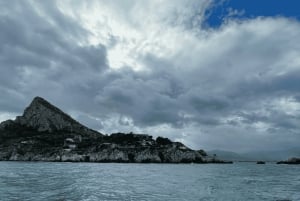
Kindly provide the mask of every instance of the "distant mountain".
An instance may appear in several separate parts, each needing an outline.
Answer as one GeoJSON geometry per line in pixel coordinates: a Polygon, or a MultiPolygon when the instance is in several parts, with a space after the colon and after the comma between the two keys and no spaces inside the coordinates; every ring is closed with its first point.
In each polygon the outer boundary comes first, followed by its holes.
{"type": "Polygon", "coordinates": [[[212,151],[207,151],[207,154],[211,156],[214,156],[214,154],[216,158],[222,158],[223,160],[238,161],[247,161],[250,159],[246,157],[237,153],[229,151],[219,150],[210,150],[212,151]]]}
{"type": "Polygon", "coordinates": [[[275,150],[267,151],[255,151],[242,154],[244,156],[253,160],[257,160],[274,161],[278,161],[285,160],[292,157],[300,157],[300,148],[294,148],[290,149],[275,150]]]}
{"type": "Polygon", "coordinates": [[[19,161],[67,161],[78,162],[82,161],[97,162],[145,162],[168,163],[206,163],[210,162],[219,163],[225,162],[214,158],[206,157],[206,153],[202,150],[197,151],[189,148],[179,142],[173,142],[167,138],[159,137],[155,139],[148,135],[131,133],[127,134],[121,133],[117,133],[109,135],[105,135],[84,126],[59,109],[40,97],[36,97],[25,110],[22,116],[18,116],[15,121],[9,120],[5,121],[0,124],[0,160],[19,161]]]}
{"type": "Polygon", "coordinates": [[[265,151],[255,151],[243,153],[237,153],[229,151],[220,150],[216,150],[208,151],[207,153],[212,156],[214,155],[212,154],[216,154],[217,158],[219,157],[225,160],[238,161],[261,161],[259,160],[266,161],[278,161],[285,160],[292,157],[300,157],[300,148],[292,148],[290,149],[279,150],[265,151]]]}

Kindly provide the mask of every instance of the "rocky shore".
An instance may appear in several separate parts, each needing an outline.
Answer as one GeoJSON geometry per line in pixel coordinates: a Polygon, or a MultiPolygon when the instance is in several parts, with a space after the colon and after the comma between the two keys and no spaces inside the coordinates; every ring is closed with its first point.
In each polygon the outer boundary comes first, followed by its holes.
{"type": "Polygon", "coordinates": [[[144,134],[122,133],[116,133],[109,135],[105,135],[84,126],[42,98],[36,97],[32,102],[25,110],[23,115],[16,118],[16,120],[9,120],[5,121],[0,124],[0,160],[5,161],[44,161],[67,162],[114,162],[137,163],[231,163],[208,156],[203,150],[193,150],[179,142],[173,142],[167,138],[159,137],[154,140],[152,136],[144,134]]]}
{"type": "Polygon", "coordinates": [[[300,165],[300,158],[292,157],[294,158],[291,158],[285,161],[280,161],[276,163],[278,164],[296,164],[300,165]]]}

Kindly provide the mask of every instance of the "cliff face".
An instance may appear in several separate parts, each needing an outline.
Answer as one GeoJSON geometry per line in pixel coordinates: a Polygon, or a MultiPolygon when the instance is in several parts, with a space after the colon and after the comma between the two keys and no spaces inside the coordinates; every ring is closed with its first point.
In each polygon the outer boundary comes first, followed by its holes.
{"type": "Polygon", "coordinates": [[[65,130],[63,131],[85,134],[90,133],[88,134],[95,133],[96,135],[96,132],[82,125],[76,121],[56,107],[52,105],[41,97],[35,97],[31,103],[25,110],[23,115],[16,118],[15,123],[21,125],[32,128],[40,132],[47,132],[52,133],[58,131],[65,130]]]}
{"type": "Polygon", "coordinates": [[[177,142],[173,142],[166,138],[159,137],[155,139],[148,135],[130,133],[130,134],[117,133],[108,136],[90,129],[82,125],[63,112],[59,109],[40,97],[36,97],[29,106],[25,110],[22,116],[17,117],[15,121],[9,120],[5,121],[0,124],[0,160],[27,161],[54,161],[91,162],[144,162],[167,163],[174,163],[193,162],[197,163],[214,162],[223,162],[205,158],[205,152],[192,150],[181,143],[177,142]]]}

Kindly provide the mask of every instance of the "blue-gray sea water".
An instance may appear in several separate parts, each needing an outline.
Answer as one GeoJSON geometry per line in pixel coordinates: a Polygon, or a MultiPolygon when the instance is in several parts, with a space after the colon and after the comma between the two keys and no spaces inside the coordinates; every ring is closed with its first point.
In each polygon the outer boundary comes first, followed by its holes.
{"type": "Polygon", "coordinates": [[[254,163],[212,164],[127,164],[105,163],[57,163],[35,162],[0,162],[0,200],[8,201],[12,200],[37,201],[43,200],[52,201],[62,201],[66,200],[75,201],[86,200],[84,201],[113,200],[136,200],[140,201],[145,200],[176,200],[180,201],[189,200],[193,201],[200,200],[240,201],[251,200],[293,200],[297,201],[300,200],[300,166],[268,164],[264,165],[258,165],[254,163]]]}

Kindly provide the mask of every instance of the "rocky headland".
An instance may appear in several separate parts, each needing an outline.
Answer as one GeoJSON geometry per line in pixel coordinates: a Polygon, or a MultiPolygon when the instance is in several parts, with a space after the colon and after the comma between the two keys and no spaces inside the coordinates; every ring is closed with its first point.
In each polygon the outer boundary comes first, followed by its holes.
{"type": "Polygon", "coordinates": [[[277,162],[277,164],[295,164],[300,165],[300,158],[292,157],[294,158],[287,159],[289,160],[281,161],[277,162]]]}
{"type": "Polygon", "coordinates": [[[144,163],[231,163],[208,156],[203,150],[193,150],[179,142],[173,142],[167,138],[159,137],[153,140],[152,136],[144,134],[132,134],[116,133],[109,135],[105,135],[94,130],[87,128],[42,98],[36,97],[25,110],[23,115],[18,117],[14,120],[9,120],[5,121],[0,124],[0,160],[5,161],[46,161],[69,162],[121,162],[144,163]]]}

